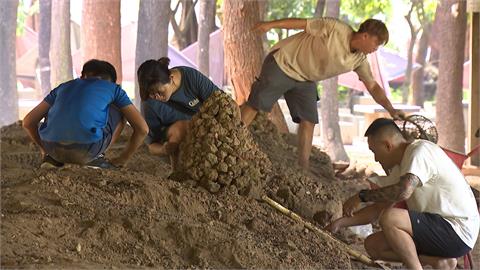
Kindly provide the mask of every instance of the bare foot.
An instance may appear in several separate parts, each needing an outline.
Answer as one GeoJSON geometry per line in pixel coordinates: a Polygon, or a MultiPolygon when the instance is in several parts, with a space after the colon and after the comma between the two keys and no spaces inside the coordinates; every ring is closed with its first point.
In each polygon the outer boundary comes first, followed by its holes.
{"type": "Polygon", "coordinates": [[[444,258],[446,259],[442,259],[438,260],[436,265],[432,265],[433,268],[438,269],[444,269],[446,270],[455,269],[455,268],[457,264],[457,259],[455,258],[444,258]]]}
{"type": "Polygon", "coordinates": [[[445,258],[435,257],[420,255],[419,258],[422,264],[425,265],[429,265],[434,269],[443,269],[447,270],[455,269],[455,268],[457,264],[457,259],[455,258],[445,258]]]}

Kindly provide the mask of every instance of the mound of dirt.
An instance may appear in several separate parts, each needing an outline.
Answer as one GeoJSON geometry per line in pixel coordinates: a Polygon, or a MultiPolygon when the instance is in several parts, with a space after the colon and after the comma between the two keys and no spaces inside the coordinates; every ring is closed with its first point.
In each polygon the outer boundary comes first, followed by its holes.
{"type": "MultiPolygon", "coordinates": [[[[329,217],[341,214],[340,200],[328,157],[316,150],[312,155],[312,172],[302,173],[296,165],[296,148],[290,143],[291,137],[278,134],[264,115],[260,115],[251,128],[254,140],[249,148],[237,148],[248,153],[255,153],[256,157],[235,156],[237,164],[243,159],[261,166],[256,173],[249,172],[251,166],[240,167],[243,174],[259,174],[257,179],[247,179],[249,184],[241,185],[234,177],[230,184],[209,180],[222,186],[215,194],[201,181],[175,181],[168,178],[171,168],[164,159],[148,154],[146,147],[141,148],[126,167],[119,170],[98,170],[72,165],[59,169],[39,169],[40,154],[21,129],[20,123],[1,129],[1,252],[0,256],[2,268],[56,268],[73,267],[92,269],[102,267],[141,268],[152,267],[161,268],[351,268],[348,255],[334,243],[323,239],[251,196],[242,196],[254,186],[262,186],[265,193],[310,221],[322,225],[329,217]]],[[[214,125],[202,118],[206,127],[218,128],[218,134],[239,128],[228,129],[222,125],[214,125]]],[[[107,157],[117,154],[122,145],[120,141],[107,153],[107,157]]],[[[250,134],[227,133],[247,141],[250,134]]],[[[233,112],[227,116],[238,116],[238,112],[233,112]]],[[[230,165],[226,175],[234,169],[230,165]]]]}
{"type": "Polygon", "coordinates": [[[180,153],[178,171],[187,173],[188,177],[198,182],[210,192],[215,193],[222,188],[233,185],[241,195],[247,195],[259,198],[262,193],[264,183],[271,170],[271,162],[264,153],[259,150],[250,133],[241,121],[239,108],[230,96],[222,91],[216,91],[206,100],[201,109],[192,119],[190,132],[180,146],[180,153]]]}

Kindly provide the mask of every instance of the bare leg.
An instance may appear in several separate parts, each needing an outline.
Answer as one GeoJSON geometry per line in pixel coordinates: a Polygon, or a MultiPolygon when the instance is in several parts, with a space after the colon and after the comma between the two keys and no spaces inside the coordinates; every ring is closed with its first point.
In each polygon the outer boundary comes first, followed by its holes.
{"type": "Polygon", "coordinates": [[[380,218],[380,225],[383,231],[383,233],[388,244],[391,248],[399,257],[408,269],[422,269],[422,267],[418,257],[415,244],[412,238],[412,229],[408,211],[403,209],[395,208],[389,208],[384,211],[380,218]]]}
{"type": "Polygon", "coordinates": [[[368,236],[365,240],[364,245],[367,252],[373,259],[377,260],[377,259],[395,262],[400,262],[401,260],[399,256],[395,254],[387,242],[386,238],[382,231],[381,231],[368,236]]]}
{"type": "Polygon", "coordinates": [[[246,104],[244,104],[241,108],[241,119],[245,126],[249,126],[254,119],[258,111],[252,107],[246,104]]]}
{"type": "MultiPolygon", "coordinates": [[[[365,248],[368,254],[374,259],[379,259],[388,261],[399,262],[401,261],[400,257],[392,250],[388,244],[383,232],[378,232],[369,236],[365,241],[365,248]]],[[[457,261],[455,258],[445,258],[435,257],[420,255],[419,258],[421,264],[430,266],[434,269],[455,269],[457,261]]]]}
{"type": "Polygon", "coordinates": [[[455,269],[455,268],[457,264],[457,259],[455,258],[448,258],[434,257],[430,256],[420,255],[419,258],[423,266],[424,265],[429,265],[434,269],[451,270],[455,269]]]}
{"type": "Polygon", "coordinates": [[[301,120],[298,131],[298,150],[299,152],[298,163],[304,170],[308,170],[309,166],[309,160],[312,147],[313,133],[314,128],[315,124],[305,120],[301,120]]]}

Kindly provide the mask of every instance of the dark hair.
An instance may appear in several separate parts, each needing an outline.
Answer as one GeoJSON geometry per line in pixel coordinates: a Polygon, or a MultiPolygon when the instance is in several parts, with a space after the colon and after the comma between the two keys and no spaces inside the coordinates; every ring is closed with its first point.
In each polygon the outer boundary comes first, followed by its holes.
{"type": "Polygon", "coordinates": [[[366,131],[364,136],[366,137],[370,136],[374,136],[379,133],[379,131],[384,129],[385,128],[394,129],[392,130],[398,131],[399,134],[403,134],[402,133],[400,129],[396,123],[392,119],[382,118],[378,118],[372,122],[366,131]]]}
{"type": "Polygon", "coordinates": [[[158,60],[148,60],[141,64],[137,71],[137,77],[139,85],[139,89],[141,100],[144,101],[148,99],[154,85],[159,84],[163,85],[169,83],[170,79],[171,73],[168,67],[170,60],[168,57],[163,57],[158,60]]]}
{"type": "Polygon", "coordinates": [[[386,26],[382,21],[374,19],[368,19],[361,24],[357,33],[367,33],[374,36],[378,37],[379,41],[383,44],[386,45],[389,39],[389,34],[388,30],[386,26]]]}
{"type": "Polygon", "coordinates": [[[88,61],[83,65],[81,74],[82,78],[95,77],[99,77],[105,80],[112,81],[110,82],[116,83],[117,79],[117,74],[114,66],[108,62],[106,61],[96,59],[92,59],[88,61]]]}

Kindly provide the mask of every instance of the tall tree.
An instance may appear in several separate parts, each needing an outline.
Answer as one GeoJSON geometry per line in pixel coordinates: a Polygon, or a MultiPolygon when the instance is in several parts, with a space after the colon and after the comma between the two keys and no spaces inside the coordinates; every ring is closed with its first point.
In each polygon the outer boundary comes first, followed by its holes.
{"type": "MultiPolygon", "coordinates": [[[[236,102],[241,105],[245,102],[249,95],[251,86],[255,77],[260,73],[262,62],[264,55],[262,45],[261,37],[251,30],[255,24],[259,22],[259,7],[257,1],[241,0],[225,0],[224,5],[224,37],[225,59],[225,65],[227,72],[235,91],[236,102]]],[[[271,119],[280,132],[289,132],[284,118],[277,102],[272,110],[271,119]]]]}
{"type": "Polygon", "coordinates": [[[262,61],[264,56],[261,41],[261,37],[251,30],[259,20],[258,4],[256,1],[240,0],[226,0],[224,3],[224,37],[225,59],[225,65],[235,91],[236,102],[240,105],[244,103],[249,95],[251,85],[254,79],[260,72],[262,61]]]}
{"type": "Polygon", "coordinates": [[[39,22],[38,45],[38,50],[40,81],[42,96],[44,96],[51,90],[50,77],[50,60],[49,56],[50,50],[51,30],[52,0],[39,0],[39,16],[40,24],[39,22]]]}
{"type": "Polygon", "coordinates": [[[120,0],[83,0],[82,17],[82,33],[81,37],[82,58],[84,62],[94,58],[104,60],[109,62],[116,68],[117,74],[117,82],[122,83],[121,48],[121,32],[120,9],[120,0]]]}
{"type": "Polygon", "coordinates": [[[170,20],[172,27],[174,31],[174,39],[172,42],[176,44],[179,49],[181,50],[185,48],[189,45],[197,41],[198,29],[198,25],[195,10],[195,6],[199,0],[179,0],[174,10],[170,14],[170,20]],[[180,21],[178,24],[175,18],[176,14],[179,8],[181,4],[181,14],[180,21]]]}
{"type": "Polygon", "coordinates": [[[423,0],[411,0],[410,4],[410,8],[405,18],[409,26],[410,32],[410,39],[408,48],[407,53],[407,65],[405,75],[405,79],[402,86],[402,103],[406,103],[408,100],[411,77],[413,65],[413,52],[415,44],[417,40],[417,36],[421,29],[415,25],[412,18],[414,11],[419,9],[419,5],[423,5],[423,0]]]}
{"type": "Polygon", "coordinates": [[[7,1],[0,1],[0,63],[3,63],[0,66],[0,97],[2,101],[2,109],[0,115],[0,127],[6,125],[10,124],[18,120],[19,116],[18,111],[18,96],[16,84],[16,62],[15,58],[16,38],[16,28],[18,0],[11,0],[7,1]]]}
{"type": "Polygon", "coordinates": [[[52,0],[52,27],[50,48],[51,80],[52,85],[55,87],[60,84],[73,78],[70,32],[70,0],[52,0]]]}
{"type": "Polygon", "coordinates": [[[198,33],[197,62],[199,71],[200,71],[207,76],[209,75],[209,55],[210,35],[212,28],[212,21],[214,21],[215,12],[212,17],[211,9],[215,10],[215,0],[200,0],[199,28],[198,33]]]}
{"type": "Polygon", "coordinates": [[[442,0],[440,5],[439,12],[436,16],[440,16],[439,29],[439,43],[441,48],[439,66],[438,84],[436,95],[436,122],[439,135],[439,144],[455,151],[464,152],[465,148],[465,131],[462,100],[462,82],[466,25],[466,2],[461,0],[442,0]]]}
{"type": "MultiPolygon", "coordinates": [[[[159,1],[157,0],[141,0],[139,10],[136,46],[135,63],[135,71],[145,61],[149,59],[157,59],[168,55],[168,28],[170,17],[170,0],[159,1]]],[[[137,78],[135,81],[135,105],[140,109],[140,97],[137,78]]]]}
{"type": "Polygon", "coordinates": [[[411,101],[408,103],[415,105],[423,107],[424,103],[424,73],[428,48],[430,34],[431,24],[428,24],[422,28],[422,34],[418,43],[416,57],[415,62],[421,66],[417,69],[412,72],[412,79],[411,90],[412,88],[411,97],[411,101]]]}
{"type": "MultiPolygon", "coordinates": [[[[349,158],[346,152],[343,144],[339,122],[338,90],[338,76],[322,81],[323,90],[321,97],[321,106],[322,141],[327,153],[333,161],[349,161],[349,158]]],[[[329,17],[338,17],[340,10],[340,0],[331,0],[327,2],[325,15],[329,17]]]]}

